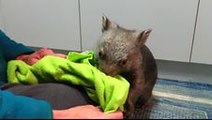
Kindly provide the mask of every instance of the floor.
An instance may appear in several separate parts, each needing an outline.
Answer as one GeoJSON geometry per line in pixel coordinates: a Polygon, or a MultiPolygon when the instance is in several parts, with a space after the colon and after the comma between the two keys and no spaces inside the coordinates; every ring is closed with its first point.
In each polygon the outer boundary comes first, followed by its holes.
{"type": "Polygon", "coordinates": [[[158,70],[159,75],[157,76],[160,78],[165,78],[178,80],[187,81],[198,82],[212,84],[212,65],[199,64],[191,63],[175,62],[171,61],[157,60],[158,70]]]}

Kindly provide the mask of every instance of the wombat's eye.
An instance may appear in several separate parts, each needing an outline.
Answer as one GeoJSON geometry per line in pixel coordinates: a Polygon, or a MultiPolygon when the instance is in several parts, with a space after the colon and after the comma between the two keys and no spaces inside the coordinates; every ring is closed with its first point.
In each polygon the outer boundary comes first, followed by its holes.
{"type": "Polygon", "coordinates": [[[100,50],[99,55],[100,58],[101,56],[102,58],[103,54],[100,50]]]}
{"type": "Polygon", "coordinates": [[[98,53],[100,58],[103,59],[105,58],[105,54],[101,51],[98,53]]]}

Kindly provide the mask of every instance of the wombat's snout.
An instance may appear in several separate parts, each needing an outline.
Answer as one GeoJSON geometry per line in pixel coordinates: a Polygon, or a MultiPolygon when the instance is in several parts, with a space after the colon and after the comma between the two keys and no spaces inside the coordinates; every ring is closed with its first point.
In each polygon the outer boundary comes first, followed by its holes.
{"type": "Polygon", "coordinates": [[[105,74],[110,76],[114,77],[118,74],[115,72],[105,72],[105,74]]]}
{"type": "Polygon", "coordinates": [[[118,72],[115,66],[105,65],[101,65],[100,63],[99,68],[99,69],[107,75],[114,77],[114,76],[118,75],[118,72]]]}

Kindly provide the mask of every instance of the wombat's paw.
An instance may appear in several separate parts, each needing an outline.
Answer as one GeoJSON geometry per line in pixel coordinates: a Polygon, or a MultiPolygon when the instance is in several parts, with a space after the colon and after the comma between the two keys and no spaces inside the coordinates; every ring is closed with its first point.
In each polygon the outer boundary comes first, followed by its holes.
{"type": "Polygon", "coordinates": [[[125,110],[124,110],[123,114],[124,112],[124,117],[125,119],[133,117],[133,112],[132,112],[125,110]]]}

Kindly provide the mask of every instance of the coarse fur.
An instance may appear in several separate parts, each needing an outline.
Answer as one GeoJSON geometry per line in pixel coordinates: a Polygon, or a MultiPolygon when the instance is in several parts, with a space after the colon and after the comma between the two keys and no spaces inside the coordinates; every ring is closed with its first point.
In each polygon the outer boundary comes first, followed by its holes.
{"type": "Polygon", "coordinates": [[[98,46],[97,57],[99,63],[99,67],[102,71],[108,75],[113,76],[120,74],[128,80],[130,84],[130,88],[127,100],[125,104],[125,109],[124,113],[125,117],[129,117],[134,113],[136,103],[139,103],[141,107],[146,104],[152,95],[152,91],[156,81],[157,77],[157,67],[156,62],[153,55],[149,49],[145,44],[152,30],[150,29],[145,30],[141,31],[135,30],[130,30],[126,29],[111,21],[104,15],[102,18],[102,34],[100,38],[100,42],[98,46]]]}

